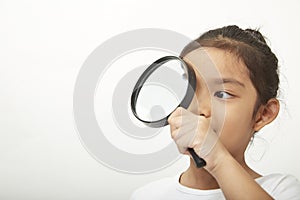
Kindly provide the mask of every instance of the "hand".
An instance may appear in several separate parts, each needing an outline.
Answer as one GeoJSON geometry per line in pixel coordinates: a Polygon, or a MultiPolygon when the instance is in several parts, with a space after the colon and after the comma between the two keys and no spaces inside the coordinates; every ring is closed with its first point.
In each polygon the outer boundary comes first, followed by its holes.
{"type": "Polygon", "coordinates": [[[211,118],[207,118],[204,116],[196,115],[189,111],[179,106],[170,116],[168,119],[170,126],[171,131],[171,135],[173,139],[177,145],[179,152],[183,154],[190,155],[186,148],[193,148],[197,155],[206,160],[207,164],[206,169],[213,169],[217,163],[218,159],[223,151],[226,151],[225,147],[221,143],[218,138],[217,134],[210,126],[211,118]]]}

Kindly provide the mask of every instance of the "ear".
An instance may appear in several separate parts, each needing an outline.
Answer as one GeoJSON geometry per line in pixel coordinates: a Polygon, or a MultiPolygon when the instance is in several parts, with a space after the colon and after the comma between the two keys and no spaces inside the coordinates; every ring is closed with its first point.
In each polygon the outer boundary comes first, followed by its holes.
{"type": "Polygon", "coordinates": [[[280,105],[278,100],[274,98],[271,98],[265,105],[261,105],[256,114],[255,119],[255,123],[253,128],[256,133],[258,131],[266,125],[273,121],[277,116],[279,112],[280,105]]]}

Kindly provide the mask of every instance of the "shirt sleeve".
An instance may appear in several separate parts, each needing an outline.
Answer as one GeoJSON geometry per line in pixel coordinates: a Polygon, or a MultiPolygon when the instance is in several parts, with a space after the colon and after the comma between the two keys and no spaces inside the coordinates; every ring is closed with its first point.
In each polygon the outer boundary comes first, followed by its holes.
{"type": "Polygon", "coordinates": [[[287,175],[275,181],[271,194],[275,200],[300,200],[300,182],[295,177],[290,175],[287,175]]]}

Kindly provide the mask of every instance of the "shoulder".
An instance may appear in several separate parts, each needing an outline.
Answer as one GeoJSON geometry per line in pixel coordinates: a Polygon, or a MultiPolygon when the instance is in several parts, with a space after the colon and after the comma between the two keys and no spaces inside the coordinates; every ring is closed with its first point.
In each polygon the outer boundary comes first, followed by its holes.
{"type": "Polygon", "coordinates": [[[277,199],[283,199],[300,200],[300,183],[298,179],[291,175],[279,174],[271,174],[259,178],[255,180],[274,198],[277,199]]]}
{"type": "Polygon", "coordinates": [[[133,200],[138,200],[143,199],[141,200],[160,199],[167,199],[165,198],[164,197],[167,192],[168,194],[176,192],[176,177],[168,177],[170,178],[165,178],[155,181],[149,183],[142,187],[135,190],[130,199],[133,200]]]}

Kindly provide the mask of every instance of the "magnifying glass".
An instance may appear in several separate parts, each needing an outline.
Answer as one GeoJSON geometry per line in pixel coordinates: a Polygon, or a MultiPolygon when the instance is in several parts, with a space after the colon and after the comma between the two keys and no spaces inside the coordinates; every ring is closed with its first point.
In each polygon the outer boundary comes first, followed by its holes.
{"type": "MultiPolygon", "coordinates": [[[[193,98],[196,87],[196,79],[194,70],[186,64],[181,58],[174,56],[166,56],[157,60],[148,67],[142,74],[138,80],[133,90],[131,97],[131,109],[135,117],[149,127],[158,128],[168,125],[168,118],[171,114],[178,107],[188,108],[193,98]]],[[[192,148],[188,148],[189,153],[191,154],[198,168],[204,167],[206,164],[205,160],[199,157],[192,148]]]]}

